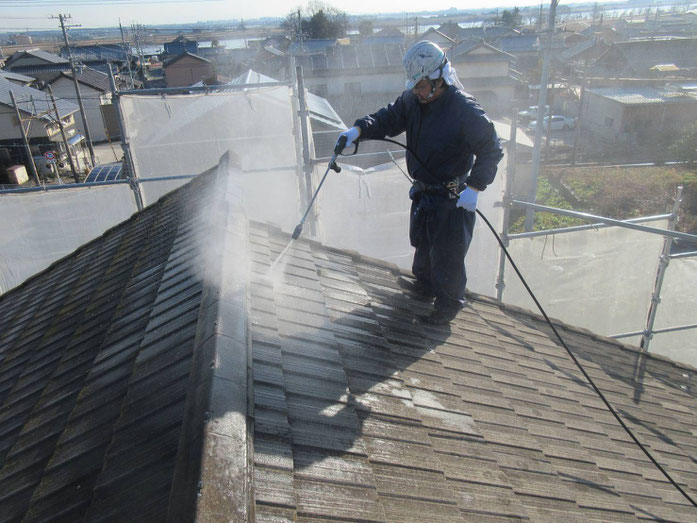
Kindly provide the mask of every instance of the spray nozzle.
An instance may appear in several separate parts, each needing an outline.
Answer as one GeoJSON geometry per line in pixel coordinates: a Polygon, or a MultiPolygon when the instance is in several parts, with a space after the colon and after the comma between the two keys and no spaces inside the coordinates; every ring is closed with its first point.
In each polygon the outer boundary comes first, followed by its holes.
{"type": "Polygon", "coordinates": [[[303,228],[303,222],[302,222],[298,224],[292,234],[292,239],[296,241],[302,232],[303,228]]]}

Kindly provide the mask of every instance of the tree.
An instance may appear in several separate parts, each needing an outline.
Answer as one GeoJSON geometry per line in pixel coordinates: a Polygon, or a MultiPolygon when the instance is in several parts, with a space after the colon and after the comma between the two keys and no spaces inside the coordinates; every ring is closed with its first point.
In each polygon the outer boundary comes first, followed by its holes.
{"type": "Polygon", "coordinates": [[[313,39],[326,38],[339,38],[345,36],[348,23],[348,19],[346,13],[320,1],[310,1],[306,8],[298,8],[288,14],[281,24],[281,27],[287,31],[297,35],[299,28],[302,32],[303,36],[313,39]]]}
{"type": "Polygon", "coordinates": [[[522,17],[519,8],[515,6],[512,11],[505,9],[503,11],[500,18],[500,24],[506,27],[515,28],[521,25],[522,17]]]}
{"type": "Polygon", "coordinates": [[[369,36],[373,34],[374,28],[372,20],[362,20],[359,24],[358,29],[360,36],[369,36]]]}
{"type": "Polygon", "coordinates": [[[697,161],[697,123],[692,123],[670,147],[671,155],[674,159],[687,162],[694,165],[697,161]]]}

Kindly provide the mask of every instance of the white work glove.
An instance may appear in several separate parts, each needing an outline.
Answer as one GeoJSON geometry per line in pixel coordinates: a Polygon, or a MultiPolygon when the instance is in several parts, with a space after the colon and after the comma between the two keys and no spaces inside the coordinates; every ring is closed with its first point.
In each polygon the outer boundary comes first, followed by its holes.
{"type": "Polygon", "coordinates": [[[358,139],[361,133],[361,128],[355,126],[340,133],[339,138],[335,147],[335,153],[340,143],[342,137],[346,137],[346,142],[343,148],[349,147],[358,139]]]}
{"type": "Polygon", "coordinates": [[[471,212],[475,212],[477,203],[478,195],[479,191],[468,186],[460,193],[456,206],[464,209],[471,212]]]}

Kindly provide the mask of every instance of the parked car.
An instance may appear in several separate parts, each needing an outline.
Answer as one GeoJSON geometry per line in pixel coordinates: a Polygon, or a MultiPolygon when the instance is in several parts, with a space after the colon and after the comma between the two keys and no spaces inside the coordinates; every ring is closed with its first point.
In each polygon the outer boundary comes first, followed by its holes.
{"type": "MultiPolygon", "coordinates": [[[[552,115],[544,117],[543,121],[543,131],[546,131],[549,120],[551,119],[550,127],[551,131],[569,130],[575,128],[576,122],[575,118],[572,118],[561,115],[552,115]]],[[[534,132],[536,130],[537,122],[538,121],[534,120],[528,126],[530,130],[534,132]]]]}
{"type": "MultiPolygon", "coordinates": [[[[518,112],[518,117],[520,121],[528,122],[533,119],[537,119],[538,105],[533,105],[535,106],[530,106],[525,109],[518,112]]],[[[545,116],[550,115],[550,106],[546,104],[545,109],[545,116]]]]}

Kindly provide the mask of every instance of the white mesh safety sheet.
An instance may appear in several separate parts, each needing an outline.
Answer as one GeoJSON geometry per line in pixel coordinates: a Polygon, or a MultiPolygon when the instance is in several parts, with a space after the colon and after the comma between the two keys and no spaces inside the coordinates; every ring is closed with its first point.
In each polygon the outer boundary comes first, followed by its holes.
{"type": "MultiPolygon", "coordinates": [[[[514,239],[510,243],[509,252],[549,316],[602,335],[622,334],[643,329],[663,242],[663,236],[622,228],[612,227],[531,238],[514,239]]],[[[504,302],[537,312],[537,307],[529,296],[511,267],[506,263],[504,302]]],[[[623,338],[623,342],[632,345],[638,344],[638,338],[623,338]]],[[[656,222],[653,227],[665,228],[666,222],[656,222]]]]}
{"type": "MultiPolygon", "coordinates": [[[[406,170],[404,159],[363,170],[347,163],[341,158],[337,161],[342,168],[342,173],[330,172],[317,198],[320,239],[324,244],[356,251],[364,255],[388,261],[406,269],[410,269],[414,250],[409,243],[409,217],[411,201],[408,196],[410,183],[404,174],[406,170]]],[[[467,290],[495,296],[495,285],[498,263],[498,243],[479,218],[476,223],[474,238],[466,258],[468,281],[467,290]]],[[[479,197],[478,207],[499,231],[502,225],[502,214],[500,205],[496,205],[502,198],[503,166],[500,166],[498,178],[479,197]]],[[[315,187],[326,170],[326,164],[315,168],[315,187]]]]}
{"type": "MultiPolygon", "coordinates": [[[[676,327],[697,324],[697,264],[697,257],[672,259],[666,272],[662,287],[661,298],[654,325],[655,329],[676,327]]],[[[697,369],[697,329],[686,330],[655,334],[649,345],[649,352],[663,355],[677,361],[689,364],[697,369]]]]}
{"type": "Polygon", "coordinates": [[[292,230],[292,221],[297,215],[298,190],[296,148],[293,130],[293,107],[290,88],[283,86],[233,92],[161,96],[129,95],[121,97],[121,105],[136,172],[141,180],[146,206],[167,192],[188,181],[147,182],[149,178],[185,175],[197,175],[217,165],[222,155],[229,152],[233,165],[239,166],[244,174],[240,179],[246,194],[245,206],[250,218],[274,223],[292,230]],[[277,223],[280,218],[286,223],[277,223]]]}
{"type": "Polygon", "coordinates": [[[67,255],[85,243],[97,237],[110,228],[127,219],[137,210],[133,194],[127,183],[88,188],[59,190],[37,193],[5,195],[0,195],[0,223],[4,224],[0,240],[0,294],[20,284],[29,277],[45,269],[52,263],[67,255]]]}

